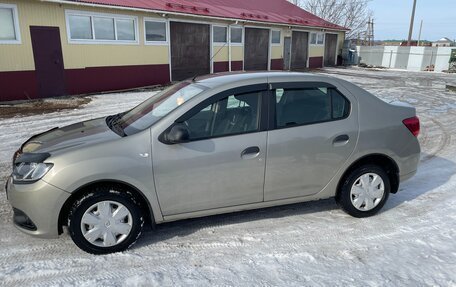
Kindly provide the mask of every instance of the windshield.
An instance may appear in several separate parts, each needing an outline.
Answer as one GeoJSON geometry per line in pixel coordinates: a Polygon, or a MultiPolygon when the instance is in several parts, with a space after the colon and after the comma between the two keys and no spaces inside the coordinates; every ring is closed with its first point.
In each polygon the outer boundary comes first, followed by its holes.
{"type": "Polygon", "coordinates": [[[188,82],[180,82],[169,87],[153,96],[136,107],[125,113],[116,121],[117,129],[122,131],[123,135],[131,135],[148,128],[156,122],[184,103],[200,93],[206,89],[206,87],[188,82]]]}

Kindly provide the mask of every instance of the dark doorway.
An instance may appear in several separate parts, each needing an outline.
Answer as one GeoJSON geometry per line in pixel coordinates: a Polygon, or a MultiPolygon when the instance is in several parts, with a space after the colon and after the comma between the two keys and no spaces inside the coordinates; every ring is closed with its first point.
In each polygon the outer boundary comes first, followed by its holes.
{"type": "Polygon", "coordinates": [[[308,48],[308,33],[306,32],[292,31],[292,37],[291,60],[291,70],[303,70],[307,68],[308,48]]]}
{"type": "Polygon", "coordinates": [[[283,51],[284,59],[284,65],[283,69],[286,70],[290,70],[291,58],[291,37],[284,37],[284,53],[283,51]]]}
{"type": "Polygon", "coordinates": [[[65,88],[64,65],[61,45],[60,32],[58,27],[52,27],[30,26],[31,39],[33,51],[36,74],[38,85],[38,96],[42,98],[47,97],[53,97],[65,95],[65,88]]]}
{"type": "Polygon", "coordinates": [[[335,34],[326,34],[325,37],[325,47],[324,62],[324,66],[334,66],[336,65],[337,35],[335,34]]]}
{"type": "Polygon", "coordinates": [[[178,22],[170,22],[171,52],[171,59],[172,81],[178,81],[190,78],[199,75],[210,74],[210,26],[205,24],[198,24],[178,22]]]}
{"type": "Polygon", "coordinates": [[[268,70],[269,48],[269,30],[265,29],[251,28],[245,28],[245,51],[244,56],[245,60],[244,67],[245,70],[268,70]]]}

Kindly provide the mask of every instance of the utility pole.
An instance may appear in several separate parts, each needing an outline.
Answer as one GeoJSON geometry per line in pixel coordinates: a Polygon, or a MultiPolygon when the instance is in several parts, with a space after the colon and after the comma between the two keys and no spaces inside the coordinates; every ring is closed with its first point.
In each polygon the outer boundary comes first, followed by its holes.
{"type": "Polygon", "coordinates": [[[367,41],[367,45],[369,46],[373,46],[374,42],[374,20],[370,18],[369,18],[367,30],[366,35],[367,41]]]}
{"type": "Polygon", "coordinates": [[[372,41],[372,45],[375,45],[374,40],[375,42],[374,31],[374,19],[372,19],[371,24],[371,33],[372,41]]]}
{"type": "Polygon", "coordinates": [[[413,31],[414,20],[416,7],[416,0],[412,0],[414,1],[413,6],[412,12],[410,25],[408,39],[407,46],[411,46],[412,35],[413,31]]]}
{"type": "Polygon", "coordinates": [[[423,23],[423,20],[421,20],[418,39],[418,44],[416,45],[420,46],[421,35],[423,23]]]}

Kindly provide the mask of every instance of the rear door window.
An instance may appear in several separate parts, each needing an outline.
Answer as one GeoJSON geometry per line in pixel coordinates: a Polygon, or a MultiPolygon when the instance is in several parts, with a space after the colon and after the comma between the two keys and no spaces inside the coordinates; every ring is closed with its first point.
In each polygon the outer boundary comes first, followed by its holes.
{"type": "Polygon", "coordinates": [[[349,101],[343,96],[335,88],[319,87],[313,88],[305,88],[299,89],[295,88],[289,89],[275,89],[274,91],[276,106],[276,127],[280,128],[311,124],[324,122],[341,119],[347,117],[349,112],[349,101]]]}

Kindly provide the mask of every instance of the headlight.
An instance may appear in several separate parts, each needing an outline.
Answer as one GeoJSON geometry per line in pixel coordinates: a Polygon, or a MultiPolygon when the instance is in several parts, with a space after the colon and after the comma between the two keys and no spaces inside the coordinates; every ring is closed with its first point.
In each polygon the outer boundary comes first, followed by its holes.
{"type": "Polygon", "coordinates": [[[42,178],[54,165],[50,163],[30,163],[23,162],[19,163],[15,163],[12,176],[14,181],[19,182],[27,183],[28,182],[34,182],[42,178]]]}

